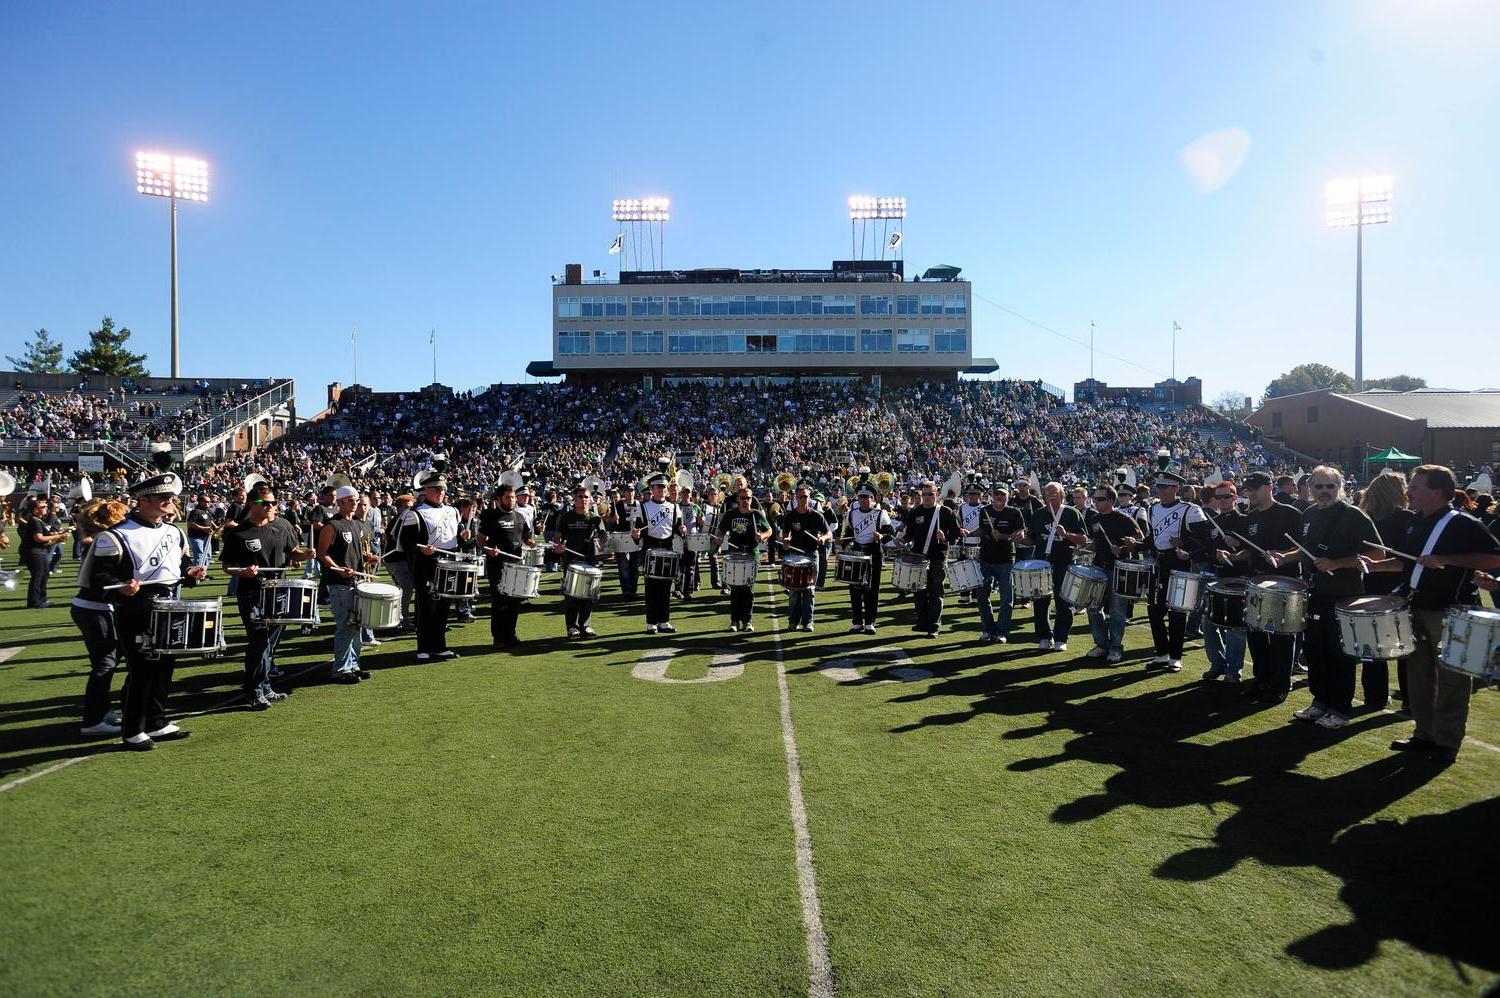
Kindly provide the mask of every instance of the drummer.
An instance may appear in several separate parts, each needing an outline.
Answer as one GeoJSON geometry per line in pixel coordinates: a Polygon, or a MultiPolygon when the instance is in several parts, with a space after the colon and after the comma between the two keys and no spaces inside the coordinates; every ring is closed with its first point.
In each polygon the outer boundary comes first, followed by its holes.
{"type": "MultiPolygon", "coordinates": [[[[1211,536],[1205,543],[1209,569],[1217,579],[1237,578],[1243,575],[1243,564],[1230,560],[1233,553],[1242,545],[1232,534],[1244,534],[1247,517],[1236,510],[1237,491],[1234,484],[1226,481],[1204,487],[1204,511],[1210,518],[1211,536]]],[[[1205,612],[1203,616],[1204,650],[1211,667],[1201,676],[1206,682],[1222,678],[1226,683],[1233,684],[1240,682],[1246,645],[1245,630],[1217,625],[1205,612]]]]}
{"type": "Polygon", "coordinates": [[[856,508],[851,510],[841,525],[840,539],[847,543],[846,550],[861,553],[869,557],[871,571],[869,585],[862,587],[850,586],[852,618],[851,633],[875,634],[883,566],[883,546],[895,533],[889,514],[882,508],[875,505],[875,489],[866,478],[858,484],[856,492],[856,508]]]}
{"type": "Polygon", "coordinates": [[[578,484],[572,490],[572,508],[559,515],[555,526],[556,539],[552,546],[564,573],[564,595],[563,602],[565,622],[568,637],[573,639],[595,637],[597,632],[590,626],[594,603],[593,599],[576,598],[566,593],[567,570],[573,564],[597,566],[602,545],[606,535],[603,518],[591,509],[589,492],[586,486],[578,484]]]}
{"type": "Polygon", "coordinates": [[[417,661],[427,661],[434,658],[454,658],[459,654],[447,647],[446,631],[450,610],[449,601],[433,590],[439,558],[452,555],[458,544],[459,517],[457,509],[445,503],[447,483],[442,472],[431,468],[418,479],[423,493],[420,501],[404,513],[398,522],[397,537],[400,548],[411,557],[417,624],[417,661]]]}
{"type": "Polygon", "coordinates": [[[1300,561],[1311,562],[1309,614],[1305,635],[1309,685],[1314,702],[1293,714],[1294,719],[1311,722],[1331,731],[1349,723],[1355,684],[1355,660],[1344,652],[1335,605],[1364,594],[1362,556],[1367,556],[1380,538],[1371,520],[1364,512],[1343,501],[1343,473],[1329,466],[1319,466],[1307,475],[1314,504],[1303,512],[1298,531],[1274,543],[1285,550],[1272,551],[1269,559],[1275,567],[1300,561]]]}
{"type": "Polygon", "coordinates": [[[1113,569],[1118,560],[1132,558],[1144,538],[1134,516],[1114,508],[1119,492],[1110,485],[1102,484],[1092,488],[1092,497],[1094,517],[1089,529],[1094,549],[1093,565],[1110,575],[1103,607],[1087,610],[1091,633],[1095,646],[1086,655],[1091,658],[1106,658],[1109,663],[1119,663],[1123,657],[1123,636],[1131,613],[1131,601],[1113,592],[1113,569]]]}
{"type": "Polygon", "coordinates": [[[1390,744],[1393,750],[1424,754],[1443,764],[1454,760],[1464,739],[1473,680],[1467,673],[1443,668],[1438,658],[1446,612],[1479,606],[1475,571],[1493,573],[1500,565],[1500,543],[1477,519],[1450,506],[1458,484],[1450,468],[1425,464],[1413,470],[1407,496],[1417,517],[1399,538],[1385,542],[1409,558],[1381,557],[1384,553],[1372,548],[1365,562],[1371,572],[1404,572],[1415,638],[1415,649],[1407,661],[1408,707],[1414,722],[1413,734],[1390,744]]]}
{"type": "MultiPolygon", "coordinates": [[[[618,497],[611,502],[609,511],[605,517],[606,526],[611,533],[628,533],[639,510],[633,482],[625,482],[621,487],[618,497]]],[[[632,599],[636,596],[641,566],[641,554],[639,550],[631,551],[617,551],[615,557],[621,593],[626,599],[632,599]]]]}
{"type": "Polygon", "coordinates": [[[491,633],[494,647],[513,648],[521,643],[516,631],[517,619],[523,600],[510,598],[499,590],[502,569],[507,562],[521,560],[523,548],[534,546],[531,524],[517,511],[515,490],[511,484],[500,483],[491,494],[492,507],[481,515],[479,522],[480,545],[486,556],[486,575],[491,597],[491,633]]]}
{"type": "MultiPolygon", "coordinates": [[[[983,499],[983,485],[977,480],[970,480],[964,487],[964,502],[957,508],[960,525],[967,535],[963,540],[965,546],[972,545],[976,550],[982,541],[977,532],[979,527],[980,513],[985,507],[983,499]]],[[[958,601],[960,606],[973,604],[978,590],[965,590],[959,594],[958,601]]]]}
{"type": "MultiPolygon", "coordinates": [[[[1064,504],[1064,489],[1060,482],[1046,483],[1042,491],[1043,507],[1029,518],[1026,531],[1034,544],[1035,555],[1050,563],[1053,594],[1059,591],[1073,559],[1073,548],[1088,541],[1083,514],[1076,507],[1064,504]]],[[[1074,616],[1073,607],[1059,597],[1054,601],[1051,596],[1043,596],[1032,601],[1034,624],[1040,650],[1066,651],[1074,616]],[[1055,614],[1049,626],[1048,611],[1055,601],[1055,614]]]]}
{"type": "Polygon", "coordinates": [[[300,534],[289,522],[277,516],[278,505],[273,488],[268,482],[260,481],[253,485],[247,496],[245,519],[224,531],[221,561],[228,575],[240,580],[235,597],[247,638],[244,679],[242,685],[245,707],[255,711],[263,711],[286,699],[287,695],[274,689],[270,678],[278,645],[284,631],[284,624],[263,622],[260,603],[263,579],[281,580],[286,567],[303,563],[311,553],[300,545],[300,534]]]}
{"type": "MultiPolygon", "coordinates": [[[[675,536],[685,536],[686,528],[677,505],[666,499],[667,488],[670,483],[667,475],[658,472],[647,481],[649,497],[641,503],[632,526],[631,537],[641,543],[643,563],[650,572],[650,552],[656,549],[673,550],[675,536]]],[[[675,627],[670,622],[670,611],[674,578],[651,578],[648,573],[645,583],[646,634],[675,632],[675,627]]]]}
{"type": "MultiPolygon", "coordinates": [[[[816,559],[825,542],[832,537],[825,516],[811,506],[811,486],[806,482],[801,482],[795,487],[793,507],[782,515],[780,526],[782,541],[788,554],[801,554],[816,559]]],[[[789,625],[792,630],[812,632],[816,585],[808,588],[788,590],[788,613],[789,625]]]]}
{"type": "Polygon", "coordinates": [[[371,547],[370,523],[355,516],[360,503],[358,489],[346,484],[335,489],[336,514],[319,529],[316,544],[316,556],[329,592],[331,608],[335,623],[334,648],[330,677],[334,682],[351,685],[372,677],[360,664],[362,636],[356,591],[360,575],[379,562],[371,547]]]}
{"type": "Polygon", "coordinates": [[[941,626],[943,605],[942,597],[947,545],[958,542],[963,532],[953,511],[946,506],[937,504],[938,487],[932,480],[923,480],[920,489],[920,505],[909,510],[903,519],[902,538],[914,553],[927,561],[926,587],[914,593],[916,620],[912,630],[929,638],[936,638],[941,626]]]}
{"type": "MultiPolygon", "coordinates": [[[[1295,534],[1300,523],[1300,512],[1289,504],[1279,501],[1272,476],[1265,471],[1254,471],[1244,477],[1243,482],[1248,507],[1239,538],[1230,537],[1230,545],[1243,540],[1228,556],[1231,561],[1242,566],[1247,577],[1276,573],[1296,577],[1299,569],[1294,565],[1278,570],[1265,557],[1264,546],[1289,533],[1295,534]]],[[[1274,706],[1284,702],[1289,693],[1292,669],[1301,635],[1247,631],[1246,640],[1251,662],[1253,679],[1242,691],[1244,695],[1266,706],[1274,706]]]]}
{"type": "MultiPolygon", "coordinates": [[[[749,555],[753,565],[759,565],[760,547],[772,535],[771,526],[765,512],[752,506],[753,499],[749,486],[741,484],[735,491],[735,508],[725,513],[719,520],[717,536],[726,555],[734,553],[749,555]]],[[[729,587],[730,597],[730,631],[754,631],[752,619],[754,575],[749,585],[729,587]]]]}
{"type": "Polygon", "coordinates": [[[163,524],[164,514],[183,487],[178,475],[168,472],[145,478],[128,489],[138,505],[119,526],[100,532],[91,545],[80,573],[89,586],[107,594],[115,609],[116,626],[129,669],[121,727],[122,740],[127,749],[138,751],[153,749],[156,743],[187,738],[191,733],[166,720],[166,704],[174,663],[172,657],[147,658],[145,644],[154,599],[175,597],[180,584],[195,585],[207,575],[207,568],[193,564],[181,531],[163,524]]]}

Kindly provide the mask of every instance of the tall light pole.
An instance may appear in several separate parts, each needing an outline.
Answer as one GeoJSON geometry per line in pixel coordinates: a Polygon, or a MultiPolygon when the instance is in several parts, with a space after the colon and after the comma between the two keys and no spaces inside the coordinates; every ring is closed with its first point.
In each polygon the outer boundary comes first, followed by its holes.
{"type": "MultiPolygon", "coordinates": [[[[886,223],[876,235],[882,242],[882,260],[887,249],[895,248],[886,242],[889,221],[901,222],[907,215],[906,197],[902,196],[881,196],[855,195],[848,198],[849,214],[851,225],[851,253],[855,259],[863,259],[863,249],[872,221],[886,223]],[[856,247],[856,227],[860,228],[856,247]]],[[[901,226],[897,227],[897,235],[901,233],[901,226]]],[[[899,247],[899,239],[895,245],[899,247]]]]}
{"type": "Polygon", "coordinates": [[[1355,344],[1355,392],[1364,391],[1362,355],[1362,231],[1364,226],[1389,223],[1391,216],[1392,178],[1388,176],[1357,179],[1343,179],[1330,182],[1326,188],[1326,217],[1329,228],[1355,227],[1356,231],[1355,344]]]}
{"type": "Polygon", "coordinates": [[[612,200],[612,219],[617,222],[625,222],[631,224],[629,230],[630,244],[622,243],[622,249],[633,244],[637,270],[641,266],[640,235],[644,223],[647,248],[654,269],[664,269],[664,223],[670,219],[670,199],[659,196],[640,198],[618,199],[612,200]],[[656,227],[654,234],[652,230],[653,223],[656,227]]]}
{"type": "Polygon", "coordinates": [[[170,204],[170,302],[171,324],[171,378],[180,378],[178,286],[177,247],[177,200],[204,202],[208,201],[208,167],[203,160],[160,153],[138,152],[136,156],[137,193],[144,195],[169,198],[170,204]]]}

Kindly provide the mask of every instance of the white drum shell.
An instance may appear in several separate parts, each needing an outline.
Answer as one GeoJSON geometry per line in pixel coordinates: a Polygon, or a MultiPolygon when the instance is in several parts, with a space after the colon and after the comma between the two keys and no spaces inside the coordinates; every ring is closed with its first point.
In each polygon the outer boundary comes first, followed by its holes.
{"type": "Polygon", "coordinates": [[[1347,656],[1365,661],[1381,661],[1406,657],[1416,649],[1411,615],[1403,599],[1388,597],[1364,597],[1347,601],[1335,608],[1342,649],[1347,656]]]}
{"type": "Polygon", "coordinates": [[[1207,591],[1207,585],[1212,581],[1212,577],[1195,572],[1172,570],[1168,579],[1166,595],[1166,602],[1169,609],[1178,612],[1193,613],[1199,610],[1207,591]]]}
{"type": "Polygon", "coordinates": [[[1051,596],[1053,587],[1052,578],[1052,567],[1049,561],[1033,559],[1016,562],[1012,572],[1013,590],[1017,599],[1038,599],[1051,596]]]}
{"type": "Polygon", "coordinates": [[[687,534],[685,541],[686,550],[698,554],[710,553],[715,547],[715,539],[712,534],[699,532],[687,534]]]}
{"type": "Polygon", "coordinates": [[[565,596],[575,599],[591,601],[597,599],[601,590],[603,574],[599,568],[585,563],[574,562],[568,565],[563,581],[563,591],[565,596]]]}
{"type": "Polygon", "coordinates": [[[1074,607],[1090,608],[1095,609],[1102,607],[1109,583],[1109,575],[1102,570],[1091,566],[1074,563],[1070,565],[1059,588],[1058,598],[1074,607]]]}
{"type": "Polygon", "coordinates": [[[970,536],[962,539],[962,546],[961,558],[975,560],[979,560],[982,543],[982,538],[970,536]]]}
{"type": "Polygon", "coordinates": [[[501,594],[514,599],[530,599],[538,596],[542,570],[536,566],[526,565],[512,561],[507,561],[502,568],[497,588],[501,594]]]}
{"type": "Polygon", "coordinates": [[[984,584],[984,575],[979,561],[966,558],[948,562],[945,568],[947,584],[951,590],[961,592],[981,588],[984,584]]]}
{"type": "Polygon", "coordinates": [[[612,554],[625,554],[637,552],[641,550],[640,542],[632,538],[628,531],[615,531],[608,534],[608,551],[612,554]]]}
{"type": "Polygon", "coordinates": [[[356,610],[358,619],[363,627],[378,630],[398,627],[401,622],[401,591],[399,587],[385,583],[368,582],[355,586],[356,610]]]}
{"type": "Polygon", "coordinates": [[[522,564],[537,567],[543,567],[545,564],[545,548],[539,544],[534,546],[526,547],[523,546],[521,554],[522,564]]]}
{"type": "Polygon", "coordinates": [[[892,585],[896,590],[904,592],[915,592],[927,590],[929,561],[917,557],[903,556],[892,560],[892,585]]]}
{"type": "Polygon", "coordinates": [[[731,553],[724,556],[723,565],[722,580],[727,587],[739,587],[752,586],[755,582],[757,570],[757,558],[747,553],[731,553]]]}
{"type": "Polygon", "coordinates": [[[1439,663],[1445,668],[1466,674],[1487,684],[1500,682],[1500,611],[1476,608],[1455,607],[1449,610],[1445,617],[1440,643],[1439,663]]]}
{"type": "Polygon", "coordinates": [[[1266,633],[1293,634],[1302,633],[1306,627],[1310,587],[1297,581],[1270,576],[1252,578],[1246,592],[1245,619],[1246,630],[1266,633]]]}

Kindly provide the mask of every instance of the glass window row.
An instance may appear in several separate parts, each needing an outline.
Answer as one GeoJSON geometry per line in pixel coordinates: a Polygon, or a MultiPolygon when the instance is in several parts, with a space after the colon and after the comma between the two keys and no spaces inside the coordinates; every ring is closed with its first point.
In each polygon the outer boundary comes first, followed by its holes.
{"type": "Polygon", "coordinates": [[[858,329],[842,329],[758,330],[686,330],[682,331],[558,330],[557,356],[626,354],[635,354],[658,354],[663,352],[685,354],[792,353],[962,353],[968,349],[967,329],[858,329]]]}
{"type": "Polygon", "coordinates": [[[855,315],[855,295],[677,295],[667,297],[667,315],[675,317],[706,316],[773,315],[855,315]]]}
{"type": "Polygon", "coordinates": [[[591,296],[589,297],[562,297],[557,300],[557,314],[559,318],[593,318],[622,317],[626,315],[625,296],[591,296]]]}

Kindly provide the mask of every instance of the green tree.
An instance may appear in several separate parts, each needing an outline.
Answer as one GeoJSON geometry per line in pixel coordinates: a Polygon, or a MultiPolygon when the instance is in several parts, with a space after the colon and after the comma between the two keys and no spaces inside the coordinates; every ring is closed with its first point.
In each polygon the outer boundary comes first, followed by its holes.
{"type": "Polygon", "coordinates": [[[32,373],[44,373],[53,374],[64,373],[63,359],[63,347],[60,342],[53,340],[45,328],[37,329],[21,357],[7,355],[6,359],[16,371],[32,373]]]}
{"type": "Polygon", "coordinates": [[[1354,391],[1353,379],[1343,372],[1322,364],[1312,363],[1299,365],[1275,379],[1267,386],[1263,400],[1289,395],[1332,388],[1336,392],[1345,393],[1354,391]]]}
{"type": "Polygon", "coordinates": [[[143,377],[149,374],[144,364],[147,355],[132,353],[124,347],[131,334],[128,327],[115,328],[112,317],[104,316],[99,330],[89,331],[89,348],[74,352],[69,362],[70,369],[76,374],[121,377],[143,377]]]}
{"type": "Polygon", "coordinates": [[[1366,389],[1381,389],[1393,391],[1409,391],[1428,387],[1426,380],[1420,377],[1408,375],[1398,375],[1390,377],[1371,380],[1367,380],[1365,384],[1366,389]]]}

